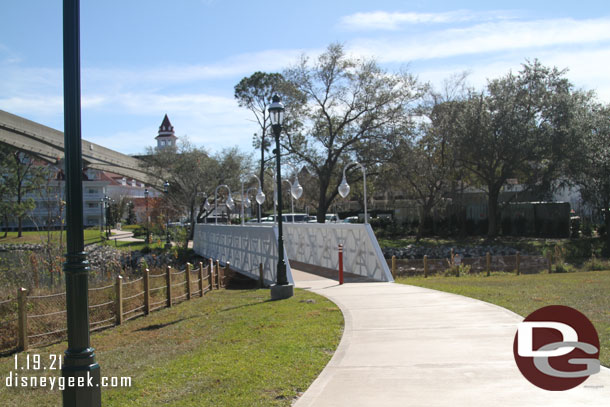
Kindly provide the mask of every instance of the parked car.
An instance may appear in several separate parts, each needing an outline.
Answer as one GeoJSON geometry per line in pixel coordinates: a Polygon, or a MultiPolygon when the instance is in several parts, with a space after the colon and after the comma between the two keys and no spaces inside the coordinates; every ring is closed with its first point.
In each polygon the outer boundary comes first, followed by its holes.
{"type": "Polygon", "coordinates": [[[343,222],[341,223],[358,223],[359,221],[359,217],[357,216],[349,216],[351,217],[347,217],[341,221],[343,222]]]}
{"type": "Polygon", "coordinates": [[[340,222],[341,220],[338,214],[334,214],[330,213],[332,214],[326,214],[325,219],[325,223],[333,223],[340,222]]]}

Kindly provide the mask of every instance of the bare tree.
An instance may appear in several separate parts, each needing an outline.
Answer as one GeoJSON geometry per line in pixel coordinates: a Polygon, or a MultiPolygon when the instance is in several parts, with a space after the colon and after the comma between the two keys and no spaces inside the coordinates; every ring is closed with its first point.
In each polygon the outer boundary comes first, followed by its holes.
{"type": "Polygon", "coordinates": [[[283,146],[300,161],[305,163],[319,181],[317,222],[324,222],[326,212],[336,196],[343,164],[355,159],[369,165],[386,160],[395,143],[397,134],[407,131],[410,124],[409,117],[413,102],[419,98],[421,91],[412,75],[405,72],[389,73],[383,70],[372,60],[363,60],[348,56],[340,44],[331,44],[325,52],[312,62],[304,55],[297,65],[285,71],[286,84],[283,91],[294,103],[286,103],[287,114],[286,136],[283,140],[283,146]]]}

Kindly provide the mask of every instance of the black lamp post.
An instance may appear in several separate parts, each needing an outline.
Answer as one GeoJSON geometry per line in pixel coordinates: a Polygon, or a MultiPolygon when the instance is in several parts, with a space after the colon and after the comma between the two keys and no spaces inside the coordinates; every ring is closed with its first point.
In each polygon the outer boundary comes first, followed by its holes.
{"type": "Polygon", "coordinates": [[[90,345],[88,294],[88,273],[90,269],[84,248],[84,232],[83,210],[81,125],[80,50],[80,15],[79,0],[63,0],[63,52],[64,106],[64,142],[66,185],[66,209],[67,253],[63,269],[65,273],[68,348],[65,352],[62,374],[66,383],[89,382],[92,386],[66,386],[62,393],[64,407],[75,407],[82,406],[97,407],[101,406],[100,367],[96,361],[94,350],[90,345]]]}
{"type": "Polygon", "coordinates": [[[278,95],[274,95],[271,104],[268,109],[275,140],[276,147],[274,151],[276,158],[276,174],[278,209],[277,217],[278,223],[278,258],[276,284],[271,286],[271,299],[281,299],[288,298],[294,295],[294,285],[288,283],[284,254],[284,249],[282,223],[282,200],[281,185],[280,144],[280,138],[284,114],[284,105],[282,104],[278,95]]]}
{"type": "Polygon", "coordinates": [[[109,240],[110,234],[110,203],[111,199],[107,196],[104,197],[105,207],[105,215],[106,240],[109,240]]]}
{"type": "Polygon", "coordinates": [[[149,213],[148,200],[149,192],[147,188],[145,188],[144,193],[145,197],[146,213],[145,211],[146,221],[146,237],[145,242],[147,245],[150,244],[150,237],[149,228],[150,230],[149,221],[149,213]]]}
{"type": "Polygon", "coordinates": [[[100,198],[100,224],[99,222],[100,230],[100,238],[103,238],[104,224],[103,225],[104,217],[104,211],[105,203],[104,198],[100,198]]]}
{"type": "Polygon", "coordinates": [[[167,202],[168,198],[167,198],[169,190],[170,184],[167,180],[163,185],[164,189],[164,192],[166,196],[166,246],[165,244],[166,249],[170,247],[171,247],[170,237],[169,230],[169,207],[167,202]]]}

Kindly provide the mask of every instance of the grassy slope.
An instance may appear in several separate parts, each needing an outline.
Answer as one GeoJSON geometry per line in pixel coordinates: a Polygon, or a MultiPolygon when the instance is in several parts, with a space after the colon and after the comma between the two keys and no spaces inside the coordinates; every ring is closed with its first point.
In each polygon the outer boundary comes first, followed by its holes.
{"type": "MultiPolygon", "coordinates": [[[[308,292],[298,290],[292,299],[270,303],[268,290],[222,290],[209,293],[202,299],[195,299],[126,323],[122,326],[92,335],[92,341],[103,376],[132,376],[132,388],[102,389],[103,406],[213,406],[288,406],[296,395],[306,389],[328,362],[340,339],[344,320],[337,307],[326,299],[308,292]]],[[[0,398],[6,406],[35,405],[39,407],[60,405],[61,392],[44,389],[7,389],[3,384],[0,388],[0,398]]],[[[67,344],[62,343],[29,352],[38,354],[63,353],[67,344]]],[[[0,375],[4,379],[13,365],[13,357],[0,358],[0,375]]]]}
{"type": "MultiPolygon", "coordinates": [[[[47,242],[47,232],[28,231],[24,231],[21,238],[17,238],[17,232],[8,232],[8,236],[4,238],[4,232],[0,232],[0,244],[41,244],[47,242]]],[[[85,244],[98,243],[102,241],[99,230],[87,229],[84,232],[85,244]]],[[[56,242],[59,242],[60,231],[51,231],[51,239],[56,242]]],[[[66,233],[64,230],[63,235],[63,241],[65,246],[66,238],[66,233]]]]}
{"type": "Polygon", "coordinates": [[[570,306],[585,314],[594,324],[600,337],[601,349],[600,355],[601,363],[605,366],[610,366],[610,271],[595,271],[561,274],[550,274],[516,275],[500,273],[487,277],[479,275],[457,277],[398,277],[397,282],[431,288],[463,295],[496,304],[509,309],[522,316],[526,316],[535,310],[544,306],[553,304],[570,306]]]}

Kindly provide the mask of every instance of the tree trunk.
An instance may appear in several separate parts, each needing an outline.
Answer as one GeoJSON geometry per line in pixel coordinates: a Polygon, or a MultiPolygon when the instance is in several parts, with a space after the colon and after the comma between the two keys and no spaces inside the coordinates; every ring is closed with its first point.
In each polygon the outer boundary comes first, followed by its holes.
{"type": "Polygon", "coordinates": [[[317,215],[317,223],[325,223],[326,219],[325,217],[329,204],[327,201],[326,193],[330,180],[325,178],[320,177],[320,186],[318,206],[317,215]]]}
{"type": "Polygon", "coordinates": [[[604,250],[604,254],[607,258],[610,254],[610,213],[608,213],[608,207],[609,203],[605,201],[604,210],[605,208],[604,215],[604,222],[606,225],[606,240],[604,250]]]}
{"type": "Polygon", "coordinates": [[[498,208],[498,204],[499,192],[500,188],[497,188],[493,185],[488,185],[488,192],[489,190],[488,199],[488,237],[494,237],[498,234],[497,226],[498,208]]]}
{"type": "Polygon", "coordinates": [[[5,228],[4,233],[4,238],[7,238],[8,234],[8,217],[6,214],[3,216],[5,228]]]}
{"type": "Polygon", "coordinates": [[[189,216],[189,231],[187,234],[186,240],[184,246],[185,249],[187,249],[189,240],[193,240],[194,236],[195,218],[194,210],[195,208],[195,204],[194,199],[191,203],[190,207],[189,216]]]}
{"type": "Polygon", "coordinates": [[[420,213],[420,221],[418,227],[416,238],[418,242],[423,236],[425,219],[429,216],[433,206],[428,203],[424,203],[424,204],[420,213]]]}

